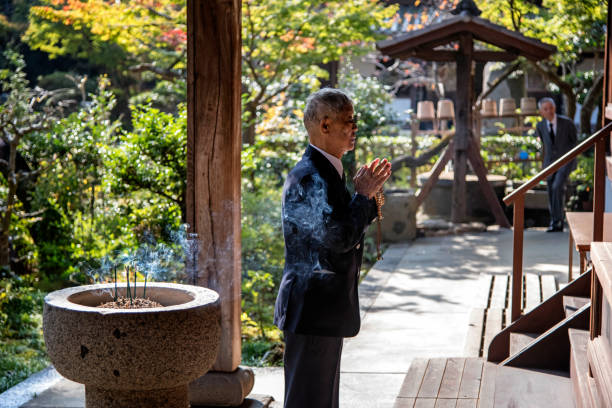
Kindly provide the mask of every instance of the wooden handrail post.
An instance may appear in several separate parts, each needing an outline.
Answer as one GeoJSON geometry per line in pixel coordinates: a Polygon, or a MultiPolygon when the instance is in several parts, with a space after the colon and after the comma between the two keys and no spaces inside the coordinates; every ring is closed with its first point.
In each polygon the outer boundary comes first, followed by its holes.
{"type": "Polygon", "coordinates": [[[610,132],[605,135],[602,135],[596,142],[595,146],[594,163],[594,177],[593,184],[594,188],[593,197],[593,242],[599,242],[603,241],[603,217],[605,202],[605,167],[606,169],[605,158],[606,145],[610,132]]]}
{"type": "Polygon", "coordinates": [[[523,265],[523,244],[524,222],[524,195],[519,195],[514,202],[513,233],[513,260],[511,316],[512,321],[516,320],[520,317],[522,309],[522,293],[523,273],[522,269],[523,265]]]}

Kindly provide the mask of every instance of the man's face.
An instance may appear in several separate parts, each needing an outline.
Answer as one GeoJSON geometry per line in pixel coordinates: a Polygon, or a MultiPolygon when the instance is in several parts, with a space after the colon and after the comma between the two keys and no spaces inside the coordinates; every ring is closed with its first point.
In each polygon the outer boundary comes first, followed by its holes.
{"type": "Polygon", "coordinates": [[[542,117],[551,122],[554,118],[556,109],[554,105],[550,102],[545,102],[541,105],[540,109],[540,113],[542,117]]]}
{"type": "Polygon", "coordinates": [[[329,122],[329,132],[327,138],[328,145],[334,152],[338,152],[342,155],[348,151],[353,150],[355,146],[356,134],[357,127],[353,107],[351,106],[338,114],[335,118],[331,118],[329,122]]]}

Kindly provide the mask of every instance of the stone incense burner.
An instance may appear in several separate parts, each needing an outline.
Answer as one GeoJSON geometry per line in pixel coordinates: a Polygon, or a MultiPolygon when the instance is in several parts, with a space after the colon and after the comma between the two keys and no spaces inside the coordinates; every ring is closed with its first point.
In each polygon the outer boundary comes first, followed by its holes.
{"type": "MultiPolygon", "coordinates": [[[[205,288],[186,285],[163,283],[147,283],[147,297],[165,306],[145,309],[106,309],[94,307],[104,302],[111,301],[114,291],[114,284],[104,284],[75,287],[52,292],[45,297],[43,324],[44,337],[49,357],[58,372],[69,379],[86,385],[86,408],[109,407],[189,407],[188,394],[188,383],[206,373],[214,362],[220,344],[220,306],[218,293],[205,288]]],[[[125,296],[126,288],[121,286],[118,291],[119,296],[125,296]]]]}

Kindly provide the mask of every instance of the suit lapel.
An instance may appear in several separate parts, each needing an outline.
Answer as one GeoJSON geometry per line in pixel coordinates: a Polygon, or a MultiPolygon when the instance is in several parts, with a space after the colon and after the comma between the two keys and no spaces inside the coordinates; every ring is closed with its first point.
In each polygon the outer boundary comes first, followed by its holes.
{"type": "Polygon", "coordinates": [[[304,156],[309,158],[321,176],[328,184],[328,197],[338,197],[342,193],[344,199],[348,198],[350,201],[350,194],[346,187],[346,179],[344,175],[341,177],[336,169],[330,161],[318,151],[309,145],[306,150],[304,156]]]}

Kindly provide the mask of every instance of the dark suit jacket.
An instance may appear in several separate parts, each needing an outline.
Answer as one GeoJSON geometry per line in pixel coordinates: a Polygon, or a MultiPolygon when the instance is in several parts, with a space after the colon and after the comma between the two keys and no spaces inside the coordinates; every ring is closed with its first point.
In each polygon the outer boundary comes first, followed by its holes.
{"type": "MultiPolygon", "coordinates": [[[[554,145],[551,140],[547,120],[539,121],[536,127],[536,134],[542,141],[544,149],[543,167],[544,168],[561,157],[575,146],[577,142],[577,133],[576,128],[572,120],[566,116],[557,115],[557,129],[554,140],[554,145]]],[[[575,161],[570,163],[572,169],[575,168],[575,161]]]]}
{"type": "Polygon", "coordinates": [[[349,337],[357,334],[360,327],[358,292],[358,283],[363,251],[364,232],[376,215],[376,205],[374,200],[358,194],[351,196],[334,166],[317,150],[309,146],[301,159],[288,175],[283,192],[282,219],[285,244],[285,266],[275,307],[275,323],[280,329],[299,334],[342,337],[349,337]]]}

